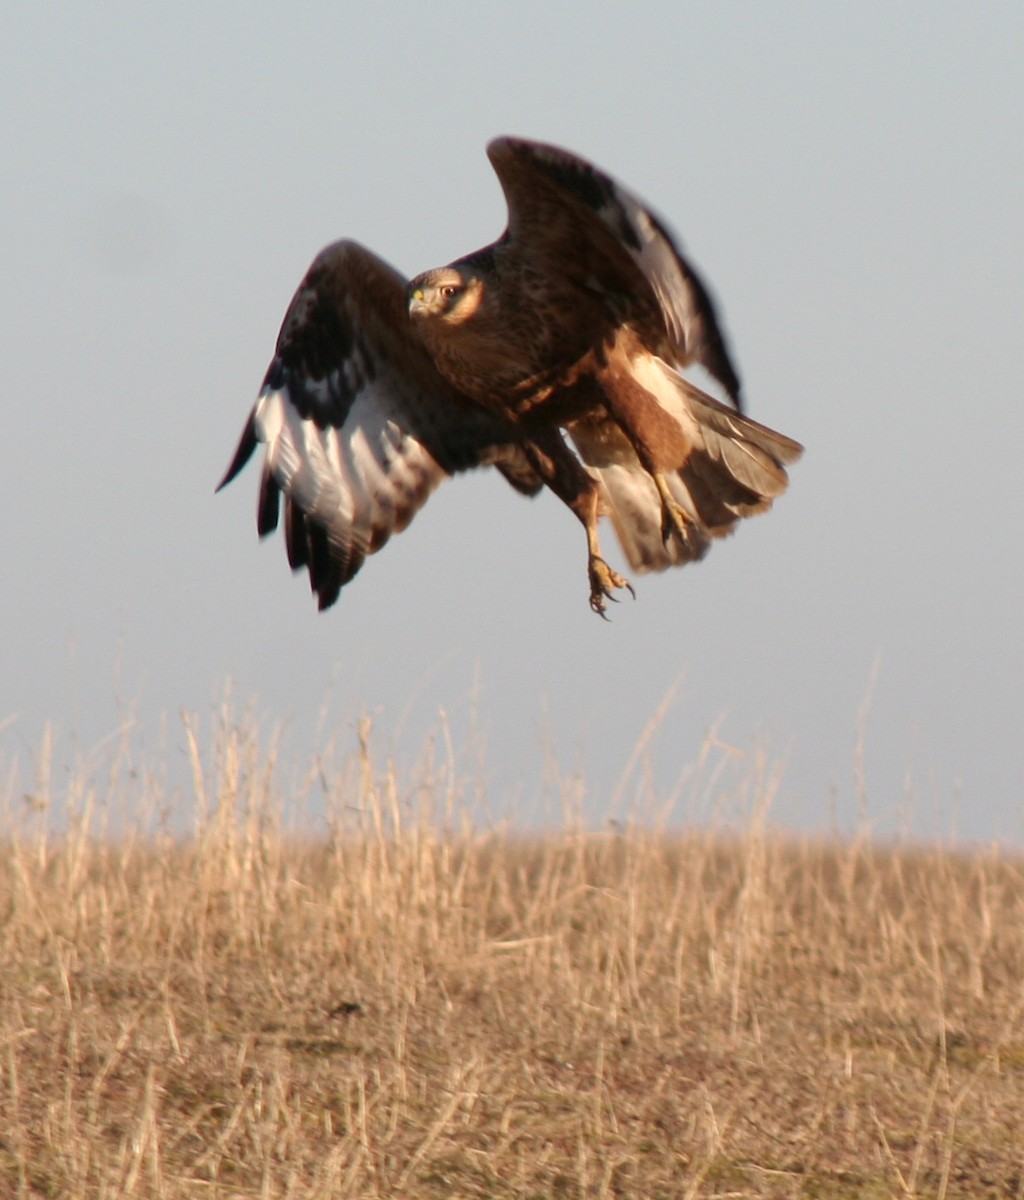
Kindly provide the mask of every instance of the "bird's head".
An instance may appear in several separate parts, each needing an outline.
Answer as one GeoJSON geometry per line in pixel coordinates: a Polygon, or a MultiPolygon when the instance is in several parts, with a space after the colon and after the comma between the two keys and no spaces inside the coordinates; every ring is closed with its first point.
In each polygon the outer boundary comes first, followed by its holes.
{"type": "Polygon", "coordinates": [[[484,297],[484,282],[478,275],[460,267],[447,266],[425,272],[412,280],[408,286],[408,307],[411,318],[417,321],[441,321],[449,326],[458,325],[472,317],[479,309],[484,297]]]}

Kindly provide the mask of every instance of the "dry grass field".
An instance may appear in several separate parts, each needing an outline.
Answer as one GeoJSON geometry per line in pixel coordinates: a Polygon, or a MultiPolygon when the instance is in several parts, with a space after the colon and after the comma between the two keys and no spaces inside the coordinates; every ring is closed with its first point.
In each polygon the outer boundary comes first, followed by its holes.
{"type": "Polygon", "coordinates": [[[470,825],[447,767],[404,781],[365,744],[344,771],[310,770],[327,812],[326,833],[294,832],[283,819],[290,800],[272,749],[228,722],[209,734],[183,734],[194,758],[189,837],[162,828],[160,786],[112,749],[109,763],[56,772],[42,750],[31,789],[8,769],[0,879],[0,1195],[13,1197],[338,1198],[840,1197],[1024,1197],[1024,863],[993,850],[965,852],[878,845],[865,838],[826,844],[772,835],[767,818],[775,777],[755,755],[738,770],[745,819],[672,834],[635,821],[593,833],[568,815],[560,832],[534,838],[470,825]],[[57,833],[49,811],[59,796],[67,812],[57,833]]]}

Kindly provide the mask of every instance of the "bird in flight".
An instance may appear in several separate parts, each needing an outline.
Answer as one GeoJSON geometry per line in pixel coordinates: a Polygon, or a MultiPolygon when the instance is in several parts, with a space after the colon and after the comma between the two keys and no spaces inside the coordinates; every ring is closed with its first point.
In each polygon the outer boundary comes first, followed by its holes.
{"type": "Polygon", "coordinates": [[[743,415],[740,384],[707,290],[663,224],[637,197],[591,163],[551,145],[506,137],[491,141],[486,150],[508,201],[508,228],[494,244],[409,280],[355,241],[336,241],[316,257],[287,310],[272,361],[221,488],[236,476],[261,442],[265,449],[256,523],[261,537],[278,527],[283,498],[286,549],[293,570],[306,568],[321,610],[331,606],[368,557],[406,527],[437,486],[458,471],[493,465],[518,492],[533,497],[546,485],[573,511],[585,529],[590,607],[601,616],[616,592],[633,586],[604,560],[598,536],[599,518],[608,515],[632,571],[658,571],[702,558],[713,539],[729,533],[741,518],[765,511],[787,486],[786,465],[801,455],[801,444],[743,415]],[[696,364],[721,386],[724,401],[706,394],[681,373],[696,364]]]}

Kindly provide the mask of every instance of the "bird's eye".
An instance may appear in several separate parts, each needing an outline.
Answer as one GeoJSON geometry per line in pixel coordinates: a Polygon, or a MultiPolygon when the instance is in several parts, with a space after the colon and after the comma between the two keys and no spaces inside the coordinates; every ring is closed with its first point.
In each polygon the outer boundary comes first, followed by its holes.
{"type": "Polygon", "coordinates": [[[459,291],[457,285],[451,284],[446,285],[441,285],[439,288],[440,295],[445,299],[452,299],[459,291]]]}

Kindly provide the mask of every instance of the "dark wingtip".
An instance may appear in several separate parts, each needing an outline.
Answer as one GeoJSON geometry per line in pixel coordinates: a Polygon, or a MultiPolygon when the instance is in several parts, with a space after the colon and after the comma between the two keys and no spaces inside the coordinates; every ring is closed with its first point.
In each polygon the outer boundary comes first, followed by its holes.
{"type": "Polygon", "coordinates": [[[742,415],[746,415],[746,405],[744,395],[738,381],[734,391],[731,392],[731,398],[737,412],[742,415]]]}
{"type": "Polygon", "coordinates": [[[215,493],[220,491],[234,479],[249,461],[258,444],[253,420],[251,415],[243,431],[231,463],[222,479],[215,489],[215,493]]]}
{"type": "Polygon", "coordinates": [[[340,588],[336,587],[317,591],[317,608],[318,612],[322,612],[328,609],[334,605],[338,599],[340,594],[340,588]]]}
{"type": "Polygon", "coordinates": [[[265,537],[276,529],[279,521],[280,509],[280,489],[267,463],[265,461],[259,494],[257,513],[257,528],[260,538],[265,537]]]}
{"type": "Polygon", "coordinates": [[[717,345],[712,353],[712,359],[706,368],[718,379],[738,412],[743,413],[745,406],[741,379],[732,361],[723,335],[718,331],[717,345]]]}
{"type": "Polygon", "coordinates": [[[489,140],[486,145],[486,151],[488,158],[493,161],[496,156],[500,157],[504,153],[510,149],[514,149],[518,141],[521,140],[505,135],[500,135],[489,140]]]}

